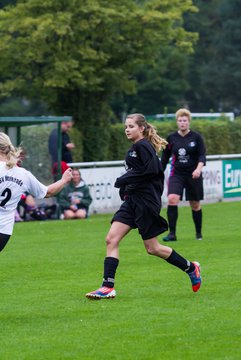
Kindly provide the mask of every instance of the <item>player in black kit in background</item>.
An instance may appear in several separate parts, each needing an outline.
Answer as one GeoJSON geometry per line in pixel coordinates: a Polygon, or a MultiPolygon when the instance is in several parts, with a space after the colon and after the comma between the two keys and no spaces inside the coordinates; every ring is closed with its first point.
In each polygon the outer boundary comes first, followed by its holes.
{"type": "Polygon", "coordinates": [[[163,172],[170,158],[172,156],[170,173],[168,181],[168,204],[167,213],[170,232],[167,236],[162,239],[165,241],[176,241],[176,225],[178,217],[178,203],[182,198],[184,188],[186,192],[186,198],[189,202],[192,210],[192,217],[194,222],[197,240],[202,240],[202,212],[200,200],[203,200],[203,190],[202,167],[206,164],[205,147],[204,142],[200,134],[189,129],[192,114],[186,109],[180,109],[176,112],[176,116],[178,131],[171,133],[167,138],[168,144],[162,155],[161,161],[162,159],[163,172]]]}
{"type": "Polygon", "coordinates": [[[114,287],[115,275],[119,262],[119,244],[122,239],[131,229],[137,228],[144,242],[145,248],[148,254],[157,256],[165,260],[169,263],[179,268],[188,274],[191,280],[193,292],[199,291],[201,283],[200,267],[199,263],[188,261],[169,247],[159,244],[157,236],[167,230],[167,222],[160,215],[164,175],[162,169],[161,162],[157,154],[167,144],[165,140],[159,137],[154,127],[145,121],[145,117],[141,114],[133,114],[127,116],[125,123],[125,131],[127,138],[133,142],[133,144],[127,153],[125,160],[127,172],[123,175],[116,179],[115,187],[120,188],[120,195],[123,201],[124,201],[119,210],[115,213],[111,222],[111,226],[106,238],[107,249],[104,264],[104,276],[101,288],[86,294],[87,298],[92,299],[113,298],[117,295],[114,287]]]}

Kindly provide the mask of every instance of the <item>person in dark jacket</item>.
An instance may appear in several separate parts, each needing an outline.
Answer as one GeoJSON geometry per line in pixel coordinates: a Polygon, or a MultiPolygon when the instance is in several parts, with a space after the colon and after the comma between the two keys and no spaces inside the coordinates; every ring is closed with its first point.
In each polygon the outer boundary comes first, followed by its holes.
{"type": "Polygon", "coordinates": [[[72,178],[71,182],[64,187],[59,196],[59,204],[63,211],[64,219],[72,219],[76,218],[79,219],[83,219],[87,217],[88,213],[89,207],[92,201],[92,198],[90,194],[88,185],[84,181],[81,177],[81,172],[77,169],[73,169],[72,174],[72,178]]]}
{"type": "MultiPolygon", "coordinates": [[[[70,129],[71,129],[73,125],[73,121],[62,121],[61,124],[62,146],[62,156],[61,161],[65,162],[66,163],[71,163],[73,162],[71,150],[74,149],[75,145],[71,141],[68,133],[70,129]]],[[[57,128],[56,128],[54,129],[53,129],[49,136],[48,143],[49,152],[51,156],[53,168],[57,166],[58,158],[58,137],[57,128]]]]}
{"type": "Polygon", "coordinates": [[[120,189],[120,196],[124,201],[120,208],[114,215],[111,222],[111,226],[106,238],[107,250],[104,262],[104,276],[101,288],[86,294],[87,298],[92,299],[113,298],[117,295],[114,287],[115,275],[119,261],[119,244],[123,237],[132,229],[137,228],[143,240],[147,253],[157,256],[178,267],[187,273],[191,280],[194,293],[199,289],[201,284],[200,265],[196,262],[191,262],[185,259],[169,247],[159,244],[157,236],[167,230],[168,226],[166,220],[160,216],[161,204],[161,197],[163,190],[163,183],[164,177],[160,160],[157,154],[166,144],[165,140],[159,137],[155,129],[151,124],[147,123],[145,117],[141,114],[133,114],[127,116],[125,123],[125,131],[127,138],[134,143],[127,153],[125,160],[127,170],[125,174],[116,179],[115,186],[120,189]]]}
{"type": "Polygon", "coordinates": [[[203,188],[202,169],[206,162],[205,147],[203,139],[199,133],[190,130],[191,112],[186,109],[179,109],[176,113],[176,117],[178,130],[170,134],[167,138],[168,144],[162,155],[162,160],[163,171],[165,169],[170,157],[172,157],[170,174],[168,181],[168,204],[167,213],[170,232],[167,236],[162,239],[165,241],[176,241],[176,226],[178,215],[178,202],[182,199],[184,188],[185,190],[186,198],[189,202],[192,210],[192,216],[195,227],[197,240],[202,240],[202,212],[200,200],[203,200],[203,188]]]}

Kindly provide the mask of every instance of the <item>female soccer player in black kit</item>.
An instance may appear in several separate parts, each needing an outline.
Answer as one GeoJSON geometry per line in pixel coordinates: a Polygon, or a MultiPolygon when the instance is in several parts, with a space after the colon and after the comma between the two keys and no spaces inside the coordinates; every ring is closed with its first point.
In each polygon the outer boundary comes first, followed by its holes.
{"type": "Polygon", "coordinates": [[[180,109],[176,112],[176,116],[178,131],[170,134],[167,138],[168,144],[162,155],[162,160],[163,171],[165,169],[170,157],[172,157],[170,175],[168,181],[168,204],[167,213],[170,232],[167,236],[162,239],[165,241],[176,241],[176,226],[178,215],[178,203],[182,198],[184,188],[186,192],[186,200],[188,200],[192,209],[192,216],[195,227],[197,240],[202,240],[202,211],[200,202],[203,198],[203,189],[202,168],[205,164],[206,160],[205,153],[205,147],[204,142],[200,134],[189,129],[191,118],[191,113],[186,109],[180,109]]]}
{"type": "Polygon", "coordinates": [[[125,160],[127,173],[116,179],[115,187],[120,188],[120,193],[121,197],[124,201],[120,208],[115,214],[111,222],[111,226],[106,238],[107,251],[104,263],[104,276],[101,288],[86,294],[86,297],[92,299],[113,298],[117,295],[114,287],[115,275],[119,261],[119,244],[123,237],[133,228],[137,228],[143,240],[147,252],[151,255],[157,256],[186,272],[190,276],[193,292],[198,291],[201,285],[200,265],[196,262],[191,262],[182,257],[169,247],[159,244],[157,236],[167,230],[167,221],[160,216],[161,204],[161,197],[163,189],[163,183],[164,177],[160,160],[156,154],[167,144],[165,140],[159,137],[153,126],[146,122],[145,117],[141,114],[133,114],[127,116],[125,123],[125,131],[127,138],[133,142],[133,144],[127,153],[125,160]]]}

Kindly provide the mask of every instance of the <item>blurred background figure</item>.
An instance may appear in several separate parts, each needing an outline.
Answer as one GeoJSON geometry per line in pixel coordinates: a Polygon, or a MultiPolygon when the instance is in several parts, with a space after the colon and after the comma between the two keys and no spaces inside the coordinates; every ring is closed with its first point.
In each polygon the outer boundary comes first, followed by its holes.
{"type": "MultiPolygon", "coordinates": [[[[61,172],[63,173],[66,169],[67,163],[72,163],[73,161],[71,150],[76,146],[71,141],[68,133],[71,128],[72,128],[73,124],[73,121],[63,121],[61,124],[62,147],[61,154],[61,172]]],[[[51,155],[52,165],[52,171],[54,178],[56,178],[58,171],[58,135],[57,128],[56,128],[54,129],[53,129],[49,136],[48,142],[49,154],[51,155]]]]}
{"type": "Polygon", "coordinates": [[[61,212],[63,213],[63,219],[73,219],[75,218],[80,219],[84,219],[88,217],[88,213],[89,207],[92,201],[92,198],[90,194],[88,185],[84,181],[81,177],[81,173],[77,168],[72,171],[73,176],[71,182],[64,187],[59,196],[59,204],[61,208],[61,212]]]}
{"type": "MultiPolygon", "coordinates": [[[[52,169],[52,174],[54,179],[57,180],[58,178],[58,162],[57,162],[53,164],[52,169]]],[[[63,161],[61,161],[61,174],[63,174],[69,167],[67,163],[63,161]]]]}
{"type": "MultiPolygon", "coordinates": [[[[33,196],[27,192],[24,192],[21,196],[20,200],[15,211],[15,222],[20,222],[26,220],[30,218],[36,220],[46,220],[47,218],[45,212],[37,207],[35,200],[33,196]]],[[[25,160],[26,156],[26,152],[24,148],[21,148],[21,149],[17,163],[17,166],[20,167],[22,166],[22,162],[25,160]]]]}
{"type": "Polygon", "coordinates": [[[18,204],[15,214],[15,222],[24,221],[22,220],[27,220],[30,218],[34,220],[45,220],[47,219],[47,215],[46,215],[44,210],[40,209],[36,204],[34,197],[30,194],[26,192],[22,194],[21,198],[18,204]]]}

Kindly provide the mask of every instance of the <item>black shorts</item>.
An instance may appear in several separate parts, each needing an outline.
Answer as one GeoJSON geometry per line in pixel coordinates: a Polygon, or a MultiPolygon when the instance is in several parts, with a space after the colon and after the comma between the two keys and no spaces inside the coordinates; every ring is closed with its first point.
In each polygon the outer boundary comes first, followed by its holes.
{"type": "Polygon", "coordinates": [[[147,240],[157,236],[163,232],[167,231],[168,227],[167,221],[159,215],[154,215],[151,211],[151,209],[146,206],[144,202],[139,199],[138,201],[132,199],[130,196],[121,206],[120,208],[114,215],[111,222],[117,221],[130,226],[133,229],[138,228],[139,233],[143,240],[147,240]]]}
{"type": "Polygon", "coordinates": [[[174,175],[169,177],[168,182],[168,195],[173,194],[180,195],[181,200],[182,200],[184,188],[185,190],[185,196],[186,200],[191,201],[198,201],[203,200],[204,195],[203,186],[203,181],[202,174],[198,179],[194,179],[190,176],[186,176],[174,175]]]}
{"type": "Polygon", "coordinates": [[[3,249],[6,245],[11,235],[4,234],[0,233],[0,251],[4,250],[3,249]]]}

